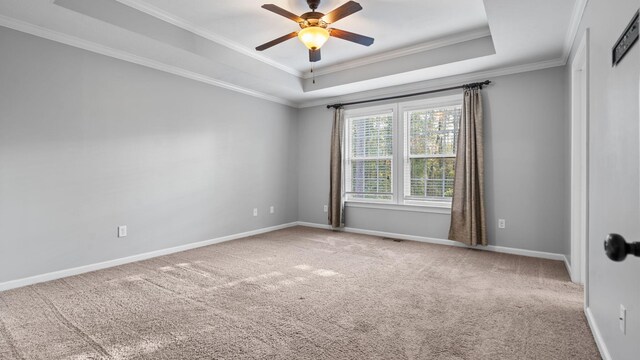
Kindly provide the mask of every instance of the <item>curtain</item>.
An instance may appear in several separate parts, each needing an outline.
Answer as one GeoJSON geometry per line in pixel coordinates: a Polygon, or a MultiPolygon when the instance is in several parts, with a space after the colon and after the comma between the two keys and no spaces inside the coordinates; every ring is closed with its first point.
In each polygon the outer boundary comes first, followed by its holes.
{"type": "Polygon", "coordinates": [[[342,181],[342,162],[343,130],[343,120],[344,112],[342,108],[336,108],[335,110],[331,135],[330,164],[330,196],[328,206],[328,221],[332,228],[336,229],[344,227],[344,201],[342,181]]]}
{"type": "Polygon", "coordinates": [[[471,88],[465,88],[462,115],[458,138],[456,156],[454,186],[451,213],[451,222],[448,239],[462,242],[468,245],[487,245],[484,199],[483,138],[483,116],[481,86],[476,86],[471,88]]]}

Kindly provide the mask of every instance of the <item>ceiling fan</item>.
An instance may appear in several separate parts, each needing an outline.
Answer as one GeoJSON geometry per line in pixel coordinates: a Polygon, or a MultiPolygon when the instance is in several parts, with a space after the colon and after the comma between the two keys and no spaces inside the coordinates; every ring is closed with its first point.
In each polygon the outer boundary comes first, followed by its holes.
{"type": "Polygon", "coordinates": [[[369,46],[375,42],[373,38],[350,32],[334,28],[327,28],[331,25],[341,19],[361,10],[362,6],[358,3],[354,1],[349,1],[341,6],[326,14],[316,12],[321,0],[306,0],[312,11],[298,16],[274,4],[266,4],[261,7],[265,9],[290,19],[298,23],[301,29],[300,31],[293,32],[256,47],[256,51],[262,51],[292,38],[297,37],[302,41],[309,50],[309,58],[310,62],[318,62],[321,58],[320,49],[330,36],[357,43],[362,45],[369,46]]]}

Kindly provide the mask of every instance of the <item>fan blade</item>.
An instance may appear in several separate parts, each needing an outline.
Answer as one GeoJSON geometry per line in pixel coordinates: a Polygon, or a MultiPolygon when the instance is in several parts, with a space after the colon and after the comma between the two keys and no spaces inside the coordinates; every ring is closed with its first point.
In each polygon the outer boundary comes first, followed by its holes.
{"type": "Polygon", "coordinates": [[[321,53],[320,49],[316,49],[318,50],[309,50],[309,61],[312,62],[316,62],[321,60],[321,53]]]}
{"type": "Polygon", "coordinates": [[[342,30],[333,28],[334,29],[330,29],[330,35],[334,37],[341,38],[341,39],[357,43],[365,46],[369,46],[374,43],[374,38],[373,38],[358,34],[342,30]]]}
{"type": "Polygon", "coordinates": [[[257,47],[256,48],[257,51],[262,51],[280,43],[297,36],[297,32],[293,32],[291,33],[283,36],[268,42],[257,47]]]}
{"type": "Polygon", "coordinates": [[[298,23],[305,21],[297,15],[294,14],[274,4],[265,4],[261,6],[263,8],[270,11],[282,16],[290,19],[298,23]]]}
{"type": "Polygon", "coordinates": [[[323,16],[322,20],[329,24],[334,23],[343,18],[350,15],[363,9],[361,5],[354,1],[349,1],[323,16]]]}

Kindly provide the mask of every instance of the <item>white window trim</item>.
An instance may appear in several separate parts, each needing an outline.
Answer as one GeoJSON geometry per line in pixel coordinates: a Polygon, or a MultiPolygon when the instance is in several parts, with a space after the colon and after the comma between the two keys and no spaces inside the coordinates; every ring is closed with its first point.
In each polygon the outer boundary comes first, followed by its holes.
{"type": "Polygon", "coordinates": [[[398,154],[402,154],[402,161],[396,169],[399,186],[394,190],[401,198],[396,203],[400,205],[421,206],[434,208],[451,208],[451,200],[447,199],[439,200],[425,200],[411,199],[404,194],[404,171],[408,157],[408,151],[406,134],[405,129],[407,125],[407,120],[405,114],[408,111],[424,109],[426,107],[448,106],[461,104],[463,99],[461,94],[452,95],[398,103],[398,116],[403,118],[399,119],[402,124],[397,130],[397,137],[400,143],[398,150],[398,154]]]}
{"type": "MultiPolygon", "coordinates": [[[[351,117],[359,117],[372,115],[376,115],[387,112],[392,112],[392,134],[395,134],[397,125],[397,104],[388,104],[386,105],[380,105],[363,108],[345,110],[344,116],[345,136],[343,158],[343,177],[345,180],[344,185],[346,191],[347,181],[348,167],[347,154],[350,150],[350,136],[347,119],[351,117]]],[[[397,204],[397,193],[395,189],[397,180],[395,177],[395,169],[392,168],[392,177],[391,181],[392,185],[392,199],[390,200],[377,199],[363,200],[349,200],[344,203],[351,202],[371,203],[380,204],[397,204]]],[[[392,137],[392,150],[395,155],[396,145],[397,140],[395,135],[392,137]]],[[[396,161],[395,156],[391,156],[392,166],[395,167],[396,161]]]]}
{"type": "MultiPolygon", "coordinates": [[[[462,101],[462,94],[453,95],[381,105],[366,107],[345,110],[345,120],[351,117],[356,117],[379,114],[383,112],[391,112],[393,117],[393,137],[392,184],[393,194],[391,200],[347,200],[344,206],[356,208],[366,208],[402,211],[430,212],[432,213],[451,214],[451,200],[420,200],[407,198],[404,194],[404,170],[407,154],[405,129],[406,125],[405,112],[422,109],[426,107],[459,105],[462,101]],[[402,154],[401,157],[395,154],[402,154]]],[[[343,174],[347,174],[347,154],[349,150],[348,136],[345,136],[345,150],[343,154],[343,174]]],[[[345,135],[349,135],[346,129],[349,122],[345,121],[345,135]]]]}
{"type": "Polygon", "coordinates": [[[345,202],[345,207],[374,209],[379,209],[399,211],[420,212],[444,214],[451,214],[451,207],[449,202],[448,205],[438,204],[433,204],[427,205],[423,204],[419,205],[398,204],[370,202],[352,201],[345,202]]]}

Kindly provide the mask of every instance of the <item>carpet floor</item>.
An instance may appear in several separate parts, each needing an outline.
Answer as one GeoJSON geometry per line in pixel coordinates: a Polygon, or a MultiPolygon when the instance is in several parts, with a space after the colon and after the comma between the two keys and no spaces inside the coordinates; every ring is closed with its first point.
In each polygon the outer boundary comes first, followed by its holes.
{"type": "Polygon", "coordinates": [[[571,283],[562,262],[467,249],[300,227],[287,229],[8,291],[0,292],[0,359],[430,359],[601,359],[583,313],[582,287],[571,283]]]}

